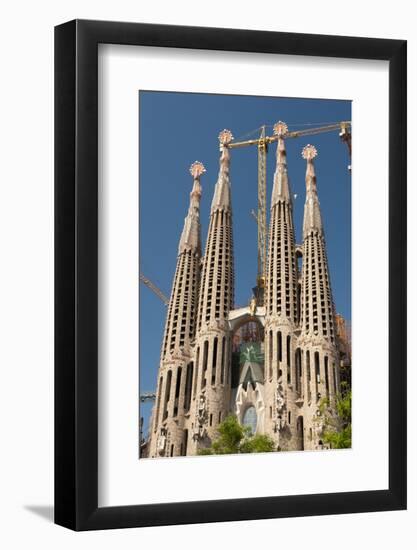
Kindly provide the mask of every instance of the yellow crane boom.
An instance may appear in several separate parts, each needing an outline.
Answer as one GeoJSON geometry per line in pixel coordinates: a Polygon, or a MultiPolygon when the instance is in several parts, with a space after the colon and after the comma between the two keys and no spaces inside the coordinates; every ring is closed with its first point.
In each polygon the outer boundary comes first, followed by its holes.
{"type": "MultiPolygon", "coordinates": [[[[319,127],[307,128],[307,129],[288,132],[283,136],[285,139],[302,137],[324,133],[339,130],[341,139],[345,140],[343,136],[348,136],[351,132],[351,121],[341,121],[341,122],[319,127]]],[[[262,135],[265,131],[265,126],[262,126],[261,131],[261,135],[259,138],[237,142],[232,142],[227,145],[230,149],[243,147],[253,145],[258,145],[263,138],[267,144],[275,142],[279,139],[277,135],[269,136],[262,135]]]]}
{"type": "MultiPolygon", "coordinates": [[[[150,280],[142,273],[140,271],[140,281],[159,297],[163,303],[167,306],[169,305],[169,300],[167,296],[150,280]]],[[[144,392],[140,393],[140,402],[143,403],[150,401],[155,401],[156,397],[156,393],[152,391],[148,392],[144,392]]]]}
{"type": "Polygon", "coordinates": [[[258,240],[258,286],[264,287],[264,279],[262,278],[266,272],[267,244],[266,211],[266,157],[268,145],[266,139],[265,126],[262,126],[261,135],[258,144],[258,210],[257,214],[258,240]]]}
{"type": "Polygon", "coordinates": [[[166,306],[170,305],[169,304],[169,298],[150,280],[146,277],[145,277],[143,273],[140,273],[140,279],[143,284],[144,284],[159,297],[166,306]]]}

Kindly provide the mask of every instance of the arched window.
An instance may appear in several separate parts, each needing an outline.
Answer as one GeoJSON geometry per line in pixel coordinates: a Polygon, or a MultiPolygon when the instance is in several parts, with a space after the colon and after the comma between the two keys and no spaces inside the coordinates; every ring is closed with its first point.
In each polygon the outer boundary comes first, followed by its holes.
{"type": "Polygon", "coordinates": [[[188,411],[190,407],[191,397],[192,384],[193,372],[193,362],[191,362],[187,365],[186,378],[185,386],[184,399],[184,411],[188,411]]]}
{"type": "Polygon", "coordinates": [[[315,352],[314,355],[314,362],[315,374],[314,372],[315,378],[315,385],[316,397],[318,398],[320,379],[320,363],[319,352],[315,352]]]}
{"type": "Polygon", "coordinates": [[[303,416],[299,416],[297,419],[297,428],[298,450],[304,450],[304,427],[303,416]]]}
{"type": "Polygon", "coordinates": [[[225,358],[225,338],[223,335],[222,342],[221,361],[221,379],[220,381],[222,385],[224,382],[224,376],[225,358]]]}
{"type": "Polygon", "coordinates": [[[310,352],[308,349],[306,352],[306,361],[307,377],[308,395],[307,397],[308,401],[311,401],[311,377],[310,358],[310,352]]]}
{"type": "Polygon", "coordinates": [[[326,396],[328,399],[329,395],[329,375],[328,362],[328,358],[326,355],[324,359],[325,373],[325,382],[326,396]]]}
{"type": "Polygon", "coordinates": [[[203,350],[203,358],[202,371],[201,386],[203,389],[206,385],[206,375],[208,356],[208,342],[207,339],[204,343],[203,350]]]}
{"type": "Polygon", "coordinates": [[[161,397],[163,382],[163,377],[161,376],[159,381],[159,385],[157,399],[156,410],[154,427],[154,431],[156,432],[159,419],[159,414],[161,397]]]}
{"type": "Polygon", "coordinates": [[[196,357],[195,368],[194,378],[193,391],[193,399],[197,398],[196,397],[197,387],[197,382],[199,370],[199,363],[200,349],[201,348],[197,347],[196,357]]]}
{"type": "Polygon", "coordinates": [[[212,359],[212,363],[211,384],[215,386],[216,378],[216,373],[217,359],[218,339],[216,336],[214,339],[213,348],[212,359]]]}
{"type": "Polygon", "coordinates": [[[287,348],[287,382],[291,384],[291,337],[292,336],[288,335],[286,340],[287,348]]]}
{"type": "Polygon", "coordinates": [[[302,394],[302,362],[301,349],[297,347],[295,356],[296,362],[296,390],[298,394],[302,394]]]}
{"type": "Polygon", "coordinates": [[[170,369],[168,372],[165,391],[164,407],[163,420],[165,420],[168,416],[168,405],[170,397],[171,385],[172,376],[172,372],[170,369]]]}
{"type": "Polygon", "coordinates": [[[277,336],[277,343],[278,361],[281,362],[282,360],[282,335],[281,331],[278,331],[277,336]]]}
{"type": "Polygon", "coordinates": [[[175,388],[174,407],[173,412],[173,416],[176,417],[178,413],[178,403],[181,384],[182,367],[178,367],[177,372],[176,384],[175,388]]]}
{"type": "Polygon", "coordinates": [[[188,436],[188,431],[189,430],[185,429],[183,435],[183,442],[181,445],[181,456],[186,456],[187,452],[188,436]]]}
{"type": "Polygon", "coordinates": [[[257,415],[255,407],[251,404],[245,411],[242,422],[243,426],[249,427],[251,430],[252,435],[256,432],[257,424],[257,415]]]}

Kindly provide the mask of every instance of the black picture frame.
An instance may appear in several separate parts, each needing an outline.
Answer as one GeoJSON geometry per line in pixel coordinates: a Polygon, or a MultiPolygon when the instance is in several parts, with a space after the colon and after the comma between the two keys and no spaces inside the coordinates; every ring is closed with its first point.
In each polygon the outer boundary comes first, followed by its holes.
{"type": "Polygon", "coordinates": [[[70,529],[85,530],[257,519],[406,509],[406,41],[212,28],[205,28],[97,21],[75,20],[55,27],[55,522],[70,529]],[[362,59],[389,61],[389,404],[389,488],[385,490],[237,499],[112,507],[98,507],[98,348],[98,85],[98,43],[212,50],[214,56],[216,50],[362,59]]]}

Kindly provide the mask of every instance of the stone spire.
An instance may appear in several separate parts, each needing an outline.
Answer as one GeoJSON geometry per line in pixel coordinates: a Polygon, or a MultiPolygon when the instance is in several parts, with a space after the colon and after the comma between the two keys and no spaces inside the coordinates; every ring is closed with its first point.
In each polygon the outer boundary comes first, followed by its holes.
{"type": "Polygon", "coordinates": [[[335,342],[333,305],[324,234],[317,191],[317,184],[313,161],[317,154],[316,147],[307,144],[302,151],[302,157],[307,160],[306,177],[306,199],[304,211],[303,234],[303,265],[301,326],[303,334],[323,338],[331,343],[335,342]]]}
{"type": "Polygon", "coordinates": [[[302,157],[307,160],[306,173],[306,199],[304,212],[303,235],[303,239],[311,231],[317,231],[322,233],[323,229],[321,217],[320,206],[317,193],[317,187],[315,171],[313,159],[317,156],[317,149],[312,145],[308,145],[303,148],[302,157]]]}
{"type": "Polygon", "coordinates": [[[221,154],[220,159],[220,167],[211,207],[212,212],[218,209],[230,209],[231,204],[229,171],[230,167],[230,151],[227,145],[232,141],[233,137],[232,133],[228,130],[224,130],[219,134],[220,150],[221,154]]]}
{"type": "Polygon", "coordinates": [[[193,177],[193,186],[190,196],[190,203],[189,210],[184,222],[184,226],[179,244],[177,266],[173,284],[167,316],[164,341],[162,352],[162,358],[164,358],[175,350],[181,347],[188,347],[191,340],[195,334],[196,318],[197,314],[196,307],[198,296],[198,283],[200,268],[200,258],[201,254],[200,239],[199,206],[201,195],[201,186],[200,179],[205,170],[203,164],[196,161],[190,168],[190,172],[193,177]]]}
{"type": "Polygon", "coordinates": [[[190,194],[190,203],[188,213],[184,221],[184,228],[180,239],[178,253],[181,254],[184,250],[188,249],[201,253],[200,223],[199,218],[200,201],[202,192],[202,189],[200,181],[201,175],[205,173],[206,171],[202,163],[195,161],[189,169],[194,181],[192,190],[190,194]]]}
{"type": "MultiPolygon", "coordinates": [[[[333,406],[339,383],[339,359],[335,332],[334,309],[330,280],[323,226],[322,221],[317,191],[317,184],[313,161],[317,154],[316,147],[307,144],[302,151],[302,157],[307,161],[306,176],[306,201],[304,211],[303,236],[303,264],[301,284],[301,297],[300,344],[305,357],[306,370],[305,385],[305,399],[311,406],[306,411],[306,418],[312,420],[316,409],[316,405],[322,397],[328,397],[333,406]]],[[[314,435],[313,428],[313,442],[319,439],[319,434],[314,435]]]]}
{"type": "Polygon", "coordinates": [[[277,145],[277,161],[271,200],[271,205],[265,303],[265,392],[266,400],[270,405],[269,414],[266,420],[267,432],[281,449],[285,450],[291,448],[286,433],[295,428],[289,424],[291,418],[296,418],[297,410],[298,386],[297,381],[299,376],[296,363],[296,341],[294,334],[298,321],[298,275],[295,244],[292,203],[287,170],[284,138],[288,130],[286,123],[278,122],[274,127],[274,133],[278,136],[277,145]]]}
{"type": "Polygon", "coordinates": [[[288,130],[287,125],[281,121],[274,125],[274,132],[278,137],[276,156],[276,168],[274,176],[271,203],[271,208],[281,200],[291,202],[291,196],[287,170],[286,150],[285,147],[284,137],[288,130]]]}
{"type": "Polygon", "coordinates": [[[200,177],[206,171],[200,162],[196,162],[189,168],[194,181],[190,197],[190,204],[179,243],[177,263],[167,314],[158,377],[157,398],[153,414],[149,456],[176,456],[186,454],[188,442],[186,423],[190,411],[192,382],[194,369],[192,344],[196,331],[197,309],[201,254],[200,239],[199,208],[201,193],[200,177]]]}
{"type": "Polygon", "coordinates": [[[230,339],[228,317],[234,301],[234,279],[231,199],[229,175],[230,153],[227,146],[233,138],[230,130],[224,130],[219,134],[220,148],[220,168],[212,202],[209,225],[200,283],[197,332],[195,346],[197,381],[193,397],[196,401],[196,414],[194,418],[193,446],[190,451],[193,455],[198,448],[208,446],[216,434],[217,425],[225,418],[230,406],[230,339]]]}
{"type": "Polygon", "coordinates": [[[220,148],[220,168],[212,202],[210,219],[200,285],[199,318],[198,328],[202,330],[203,324],[227,319],[228,313],[233,306],[233,253],[232,230],[232,216],[229,175],[230,153],[227,145],[234,138],[229,130],[224,130],[219,134],[220,148]]]}
{"type": "Polygon", "coordinates": [[[287,170],[284,137],[287,132],[287,125],[281,121],[274,125],[274,133],[278,136],[277,149],[277,161],[271,200],[271,212],[269,236],[268,264],[266,285],[267,289],[265,303],[267,317],[275,315],[281,316],[281,320],[285,318],[292,323],[297,323],[297,268],[295,252],[293,217],[291,196],[287,170]]]}

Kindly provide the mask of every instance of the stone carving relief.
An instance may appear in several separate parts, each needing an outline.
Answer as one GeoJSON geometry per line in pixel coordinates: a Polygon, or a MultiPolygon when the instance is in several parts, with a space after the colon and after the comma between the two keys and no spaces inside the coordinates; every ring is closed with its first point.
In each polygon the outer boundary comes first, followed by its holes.
{"type": "Polygon", "coordinates": [[[161,426],[160,432],[158,436],[157,443],[157,450],[158,454],[162,456],[164,453],[166,448],[167,436],[167,432],[166,428],[162,427],[161,426]]]}
{"type": "Polygon", "coordinates": [[[204,438],[207,433],[206,426],[208,415],[208,410],[206,396],[203,394],[201,394],[198,401],[197,408],[197,415],[196,430],[193,436],[195,440],[200,440],[204,438]]]}
{"type": "Polygon", "coordinates": [[[282,430],[287,424],[285,411],[286,409],[284,394],[281,378],[278,381],[278,386],[276,392],[277,419],[275,426],[275,431],[282,430]]]}

